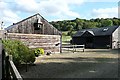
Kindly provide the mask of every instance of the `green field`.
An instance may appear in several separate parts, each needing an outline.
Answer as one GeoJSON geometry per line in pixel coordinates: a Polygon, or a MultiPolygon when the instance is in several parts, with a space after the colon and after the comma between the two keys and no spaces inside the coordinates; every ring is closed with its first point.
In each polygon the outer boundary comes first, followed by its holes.
{"type": "Polygon", "coordinates": [[[72,38],[70,38],[72,37],[67,35],[68,31],[64,31],[63,33],[62,31],[62,44],[69,43],[72,38]]]}
{"type": "Polygon", "coordinates": [[[62,43],[64,44],[65,43],[69,43],[72,38],[70,37],[72,36],[62,36],[62,43]]]}
{"type": "MultiPolygon", "coordinates": [[[[72,40],[71,36],[69,36],[67,35],[68,31],[63,31],[62,34],[63,34],[62,37],[62,43],[65,44],[63,43],[68,43],[69,45],[71,38],[72,40]]],[[[76,32],[77,31],[73,31],[74,35],[76,32]]]]}

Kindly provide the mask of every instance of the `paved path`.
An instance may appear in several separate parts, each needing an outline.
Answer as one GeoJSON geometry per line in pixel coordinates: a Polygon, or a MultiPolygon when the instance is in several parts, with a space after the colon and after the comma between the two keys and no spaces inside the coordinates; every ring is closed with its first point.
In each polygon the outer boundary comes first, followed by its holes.
{"type": "Polygon", "coordinates": [[[0,42],[0,80],[2,79],[2,46],[0,42]]]}

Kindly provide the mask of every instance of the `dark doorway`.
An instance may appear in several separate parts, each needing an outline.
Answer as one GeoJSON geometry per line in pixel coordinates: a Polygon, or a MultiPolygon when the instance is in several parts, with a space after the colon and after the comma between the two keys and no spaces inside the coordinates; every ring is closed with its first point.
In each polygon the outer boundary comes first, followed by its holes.
{"type": "Polygon", "coordinates": [[[93,48],[93,37],[86,37],[86,42],[85,47],[88,48],[93,48]]]}

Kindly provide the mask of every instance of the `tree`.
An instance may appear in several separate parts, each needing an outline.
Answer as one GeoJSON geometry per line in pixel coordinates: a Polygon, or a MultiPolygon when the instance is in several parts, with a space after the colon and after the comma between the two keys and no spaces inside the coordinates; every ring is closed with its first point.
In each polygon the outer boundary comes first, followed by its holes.
{"type": "Polygon", "coordinates": [[[76,17],[75,23],[76,21],[76,25],[75,30],[79,30],[82,29],[84,22],[84,20],[77,18],[76,17]]]}
{"type": "Polygon", "coordinates": [[[112,18],[105,18],[107,19],[101,18],[91,19],[89,20],[77,18],[73,20],[66,20],[62,21],[52,22],[53,26],[55,26],[58,30],[65,31],[70,31],[71,29],[75,31],[77,31],[81,29],[92,28],[97,28],[111,26],[116,25],[120,25],[120,19],[118,18],[114,18],[116,17],[112,18]]]}
{"type": "Polygon", "coordinates": [[[73,30],[73,26],[72,25],[68,25],[66,26],[68,31],[69,31],[73,30]]]}
{"type": "Polygon", "coordinates": [[[119,21],[120,22],[118,19],[113,19],[113,25],[119,25],[119,21]]]}
{"type": "Polygon", "coordinates": [[[113,26],[113,24],[112,20],[106,19],[107,20],[102,20],[101,22],[102,26],[101,24],[102,27],[113,26]]]}
{"type": "Polygon", "coordinates": [[[83,29],[92,28],[96,28],[97,23],[95,22],[85,22],[83,26],[83,29]]]}
{"type": "Polygon", "coordinates": [[[73,30],[69,30],[71,31],[68,31],[67,35],[70,36],[74,35],[73,34],[73,30]]]}

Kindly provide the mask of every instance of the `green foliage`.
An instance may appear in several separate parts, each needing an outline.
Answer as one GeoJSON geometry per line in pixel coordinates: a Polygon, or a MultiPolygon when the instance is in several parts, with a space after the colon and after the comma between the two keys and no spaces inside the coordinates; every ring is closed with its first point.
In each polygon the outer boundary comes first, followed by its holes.
{"type": "Polygon", "coordinates": [[[68,31],[70,31],[74,28],[73,27],[72,25],[68,25],[66,26],[68,31]]]}
{"type": "Polygon", "coordinates": [[[18,64],[25,63],[34,63],[35,59],[34,51],[29,49],[28,47],[24,45],[21,41],[17,40],[13,40],[7,39],[9,40],[2,40],[3,46],[4,44],[5,51],[9,54],[13,56],[13,62],[18,65],[18,64]]]}
{"type": "Polygon", "coordinates": [[[102,27],[113,26],[113,21],[108,19],[104,20],[101,21],[102,27]]]}
{"type": "Polygon", "coordinates": [[[102,19],[104,18],[99,19],[101,18],[91,19],[90,20],[75,18],[77,19],[71,20],[66,20],[54,22],[51,22],[51,24],[59,30],[62,31],[69,31],[69,34],[71,34],[70,30],[71,31],[77,31],[81,29],[92,28],[98,28],[102,27],[113,26],[120,25],[120,19],[116,18],[110,18],[102,19]]]}
{"type": "Polygon", "coordinates": [[[62,36],[67,36],[67,33],[63,32],[62,31],[62,36]]]}
{"type": "Polygon", "coordinates": [[[38,48],[34,50],[34,53],[36,57],[37,57],[44,54],[44,49],[40,48],[38,48]]]}
{"type": "Polygon", "coordinates": [[[95,22],[85,22],[83,26],[83,29],[90,28],[96,28],[97,23],[95,22]]]}
{"type": "Polygon", "coordinates": [[[72,31],[68,31],[67,36],[72,36],[73,35],[73,31],[71,30],[72,31]]]}

